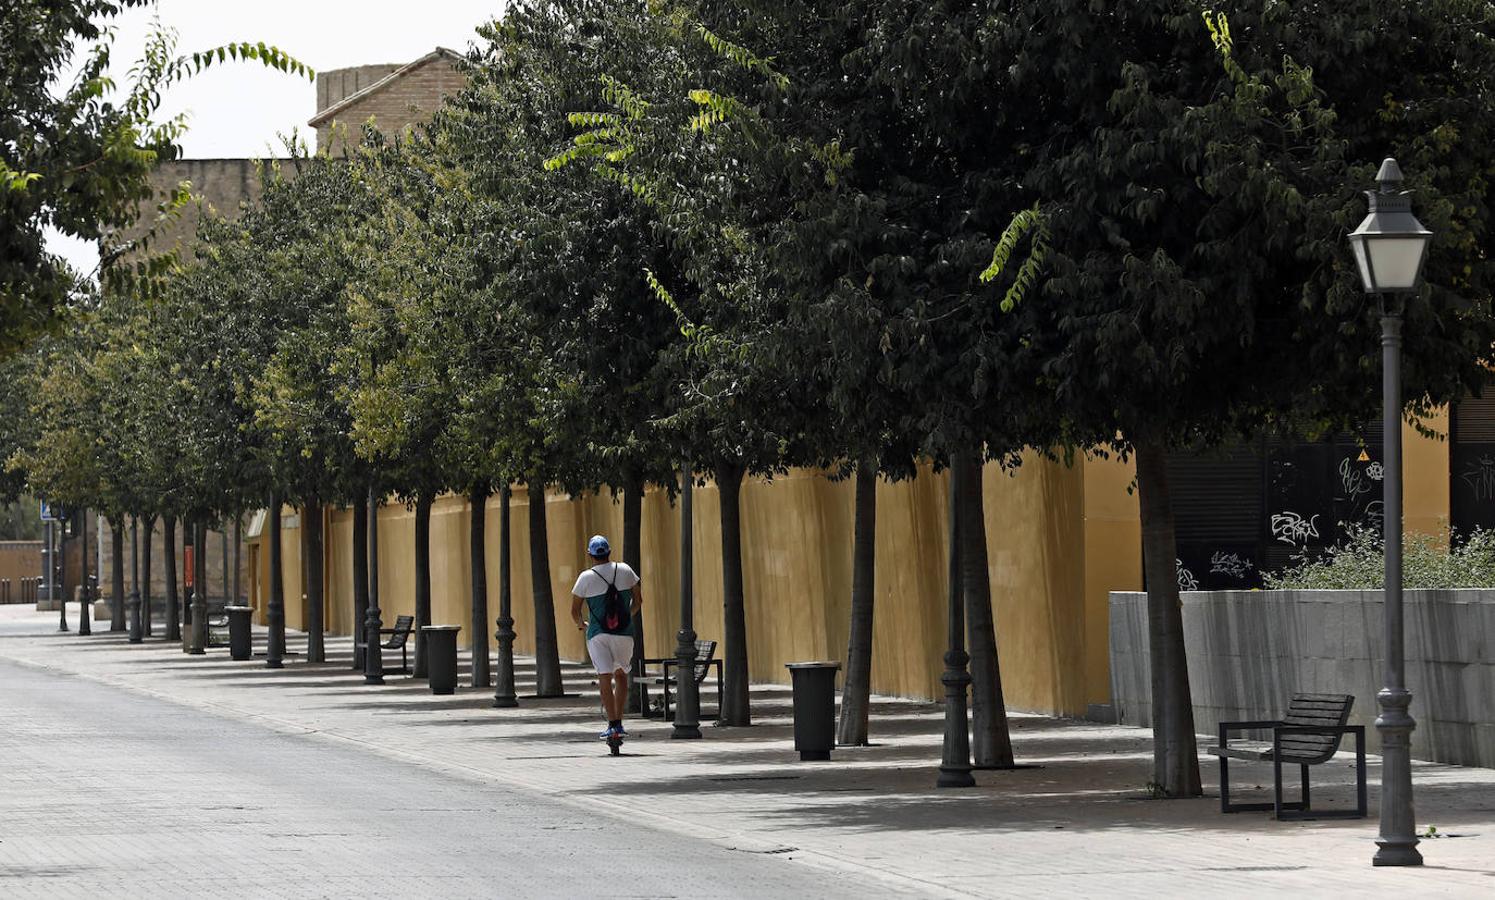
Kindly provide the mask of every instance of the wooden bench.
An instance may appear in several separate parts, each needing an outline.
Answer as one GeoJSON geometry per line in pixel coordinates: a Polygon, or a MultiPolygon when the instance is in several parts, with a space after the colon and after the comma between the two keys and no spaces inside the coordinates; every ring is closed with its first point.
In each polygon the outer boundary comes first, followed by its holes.
{"type": "MultiPolygon", "coordinates": [[[[380,629],[380,635],[390,635],[390,639],[378,646],[385,650],[401,649],[402,661],[401,667],[397,670],[385,667],[384,672],[396,671],[406,673],[410,671],[408,663],[408,642],[414,628],[414,617],[409,615],[397,616],[394,628],[380,629]]],[[[355,650],[366,650],[368,646],[367,638],[355,642],[355,650]]]]}
{"type": "Polygon", "coordinates": [[[1339,818],[1364,818],[1367,811],[1367,796],[1364,727],[1346,725],[1355,699],[1352,695],[1299,693],[1292,696],[1287,713],[1281,720],[1223,722],[1219,724],[1218,745],[1210,750],[1220,761],[1220,795],[1222,813],[1273,810],[1278,819],[1339,818]],[[1311,806],[1309,768],[1330,761],[1338,751],[1345,734],[1354,734],[1356,741],[1357,806],[1352,810],[1315,811],[1311,806]],[[1274,769],[1274,801],[1270,803],[1232,803],[1230,799],[1229,759],[1272,762],[1274,769]],[[1301,801],[1284,803],[1282,769],[1284,762],[1300,766],[1301,801]],[[1272,741],[1231,741],[1230,734],[1249,730],[1271,730],[1272,741]]]}
{"type": "MultiPolygon", "coordinates": [[[[715,667],[718,702],[716,719],[720,720],[720,701],[723,675],[722,660],[714,658],[717,641],[699,640],[695,644],[694,680],[697,685],[702,684],[711,668],[715,667]]],[[[671,688],[677,684],[671,669],[679,666],[678,656],[640,660],[639,681],[644,682],[649,678],[647,669],[651,665],[659,666],[662,674],[651,681],[662,688],[663,698],[662,715],[665,720],[670,720],[671,688]]]]}

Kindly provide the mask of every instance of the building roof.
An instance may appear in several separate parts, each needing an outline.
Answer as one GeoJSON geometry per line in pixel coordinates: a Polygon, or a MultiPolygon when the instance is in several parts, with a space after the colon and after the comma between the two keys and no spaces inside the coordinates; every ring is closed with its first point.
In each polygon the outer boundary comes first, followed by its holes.
{"type": "Polygon", "coordinates": [[[348,96],[320,111],[307,122],[310,126],[317,127],[333,119],[340,113],[355,104],[385,89],[401,78],[413,71],[437,59],[444,58],[453,61],[461,61],[464,57],[456,51],[439,46],[431,52],[395,70],[388,75],[348,96]]]}

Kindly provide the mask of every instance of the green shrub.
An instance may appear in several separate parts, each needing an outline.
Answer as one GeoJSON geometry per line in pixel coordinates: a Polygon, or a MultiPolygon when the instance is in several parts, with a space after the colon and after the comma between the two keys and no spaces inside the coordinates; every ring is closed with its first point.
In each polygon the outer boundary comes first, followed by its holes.
{"type": "MultiPolygon", "coordinates": [[[[1495,532],[1476,529],[1462,544],[1449,549],[1441,539],[1421,533],[1405,535],[1403,545],[1404,587],[1408,589],[1495,588],[1495,532]]],[[[1299,557],[1293,565],[1277,573],[1265,573],[1264,582],[1266,589],[1378,589],[1384,585],[1383,541],[1379,532],[1372,529],[1352,530],[1344,542],[1316,555],[1299,557]]]]}

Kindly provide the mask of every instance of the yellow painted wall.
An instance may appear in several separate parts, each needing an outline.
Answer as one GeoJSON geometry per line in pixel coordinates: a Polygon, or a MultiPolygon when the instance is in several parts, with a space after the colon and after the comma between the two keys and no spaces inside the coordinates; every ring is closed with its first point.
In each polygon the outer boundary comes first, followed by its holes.
{"type": "MultiPolygon", "coordinates": [[[[1034,458],[1009,475],[993,465],[986,470],[985,495],[993,600],[1007,703],[1014,708],[1079,714],[1096,689],[1085,680],[1096,667],[1084,659],[1089,652],[1083,545],[1084,471],[1034,458]]],[[[785,663],[800,659],[845,659],[849,611],[854,504],[852,486],[805,470],[769,481],[748,480],[741,503],[750,670],[755,680],[786,682],[785,663]]],[[[940,696],[945,636],[947,481],[925,469],[914,481],[879,484],[873,690],[886,694],[932,698],[940,696]]],[[[558,637],[563,658],[585,660],[582,636],[569,625],[570,587],[585,564],[584,541],[598,531],[621,542],[621,503],[605,494],[575,500],[553,495],[547,499],[548,538],[558,637]]],[[[646,650],[651,657],[672,654],[678,622],[679,517],[662,491],[651,491],[644,503],[642,567],[646,650]]],[[[471,640],[467,508],[465,499],[447,495],[433,507],[431,540],[433,622],[463,625],[464,642],[471,640]]],[[[722,633],[719,498],[709,484],[695,493],[696,629],[702,638],[720,640],[722,633]]],[[[380,606],[385,623],[413,611],[413,511],[394,504],[380,511],[380,606]]],[[[351,625],[351,510],[328,513],[327,570],[327,630],[347,634],[351,625]]],[[[532,651],[534,617],[530,581],[527,495],[518,491],[512,501],[513,608],[519,653],[532,651]]],[[[284,532],[288,626],[301,624],[299,528],[286,527],[284,532]]],[[[498,611],[499,499],[494,496],[486,508],[490,633],[498,611]]],[[[260,535],[254,559],[256,606],[262,611],[269,558],[260,535]]]]}
{"type": "Polygon", "coordinates": [[[1084,464],[1083,509],[1085,685],[1087,703],[1108,704],[1111,699],[1109,667],[1109,592],[1114,591],[1137,591],[1143,587],[1140,514],[1136,494],[1129,489],[1135,478],[1135,466],[1129,461],[1124,463],[1114,459],[1087,458],[1084,464]]]}
{"type": "MultiPolygon", "coordinates": [[[[1030,459],[1012,473],[988,466],[984,484],[991,582],[1005,692],[1011,708],[1073,714],[1110,699],[1108,593],[1142,588],[1140,525],[1131,463],[1088,458],[1073,465],[1030,459]]],[[[853,490],[814,472],[797,470],[772,482],[748,480],[741,503],[750,668],[754,680],[784,682],[786,661],[845,658],[849,611],[853,490]]],[[[939,698],[945,636],[947,481],[924,468],[916,479],[899,484],[879,482],[873,688],[882,694],[939,698]]],[[[598,531],[621,543],[622,504],[605,494],[574,500],[552,494],[547,499],[548,544],[558,638],[563,659],[585,660],[582,638],[569,624],[570,587],[586,562],[583,544],[598,531]]],[[[651,657],[672,654],[678,625],[679,518],[664,492],[653,491],[644,499],[642,567],[646,650],[651,657]]],[[[433,508],[431,538],[433,622],[463,625],[463,642],[471,643],[468,507],[463,497],[445,496],[433,508]]],[[[1447,445],[1407,429],[1405,443],[1407,529],[1446,535],[1450,492],[1447,445]]],[[[696,630],[703,639],[722,638],[719,496],[709,484],[695,493],[696,630]]],[[[379,527],[381,605],[385,624],[413,611],[413,511],[396,504],[382,508],[379,527]]],[[[326,628],[335,634],[351,632],[351,510],[328,510],[326,628]]],[[[512,500],[513,607],[520,653],[533,649],[527,494],[520,490],[512,500]]],[[[302,625],[300,539],[294,509],[283,510],[287,624],[296,629],[302,625]]],[[[499,605],[500,502],[494,496],[485,510],[490,635],[499,605]]],[[[262,534],[251,549],[251,591],[262,622],[269,562],[262,534]]],[[[1426,423],[1446,433],[1446,414],[1426,423]]]]}
{"type": "Polygon", "coordinates": [[[1451,507],[1450,491],[1451,481],[1449,446],[1446,438],[1449,432],[1449,413],[1447,408],[1440,408],[1437,412],[1422,421],[1423,426],[1442,436],[1441,440],[1423,436],[1411,425],[1403,423],[1404,527],[1408,533],[1421,532],[1446,539],[1449,531],[1451,507]]]}

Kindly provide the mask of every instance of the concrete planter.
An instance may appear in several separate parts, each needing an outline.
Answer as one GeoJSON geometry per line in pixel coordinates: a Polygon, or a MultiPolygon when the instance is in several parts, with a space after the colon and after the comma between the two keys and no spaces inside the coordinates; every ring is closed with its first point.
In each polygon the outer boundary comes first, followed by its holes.
{"type": "MultiPolygon", "coordinates": [[[[1356,695],[1353,723],[1367,725],[1369,744],[1375,748],[1376,694],[1382,684],[1383,605],[1381,591],[1188,591],[1181,596],[1196,730],[1213,734],[1219,720],[1276,718],[1293,692],[1342,692],[1356,695]]],[[[1405,595],[1407,678],[1413,697],[1412,714],[1418,723],[1412,739],[1414,758],[1464,765],[1495,767],[1495,590],[1408,590],[1405,595]]],[[[1145,593],[1110,594],[1110,664],[1113,698],[1119,721],[1128,725],[1150,726],[1151,698],[1145,593]]]]}

